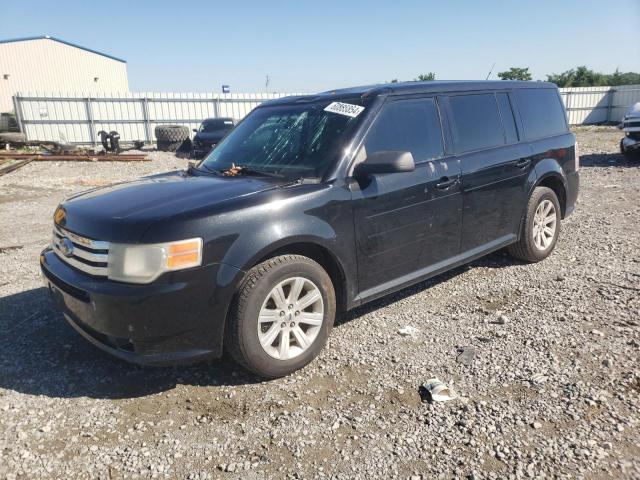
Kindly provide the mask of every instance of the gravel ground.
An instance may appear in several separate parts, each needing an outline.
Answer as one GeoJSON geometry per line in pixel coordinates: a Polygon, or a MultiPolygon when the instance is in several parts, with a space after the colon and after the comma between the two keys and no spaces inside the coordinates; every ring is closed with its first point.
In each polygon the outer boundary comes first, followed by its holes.
{"type": "Polygon", "coordinates": [[[39,277],[37,254],[49,240],[53,208],[67,195],[91,186],[182,167],[187,163],[168,154],[152,153],[153,162],[132,164],[33,163],[0,179],[0,478],[187,478],[191,479],[324,478],[640,478],[640,326],[640,209],[640,167],[626,163],[618,153],[619,131],[611,128],[584,128],[577,131],[583,157],[581,197],[576,212],[562,224],[563,232],[552,257],[536,265],[520,264],[500,252],[359,309],[341,319],[321,357],[297,375],[264,383],[225,360],[181,368],[145,368],[126,364],[105,355],[78,336],[50,306],[39,277]],[[419,386],[434,376],[453,386],[461,398],[441,403],[421,402],[419,386]],[[460,347],[474,347],[476,357],[467,364],[457,361],[460,347]],[[399,328],[415,327],[413,335],[400,335],[399,328]]]}

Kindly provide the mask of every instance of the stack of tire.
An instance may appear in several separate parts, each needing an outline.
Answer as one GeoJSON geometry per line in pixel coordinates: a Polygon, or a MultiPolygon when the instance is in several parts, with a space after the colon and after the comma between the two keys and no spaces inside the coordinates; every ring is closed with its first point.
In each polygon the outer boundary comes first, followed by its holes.
{"type": "Polygon", "coordinates": [[[179,125],[159,125],[155,127],[155,134],[157,142],[157,148],[161,151],[169,151],[174,152],[185,147],[189,140],[189,130],[187,127],[179,125]]]}

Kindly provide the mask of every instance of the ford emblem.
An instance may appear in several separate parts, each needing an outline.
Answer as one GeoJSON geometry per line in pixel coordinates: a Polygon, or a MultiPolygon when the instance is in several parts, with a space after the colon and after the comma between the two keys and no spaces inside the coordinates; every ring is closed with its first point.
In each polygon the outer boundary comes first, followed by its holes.
{"type": "Polygon", "coordinates": [[[59,247],[62,253],[67,257],[72,257],[73,255],[74,246],[72,242],[68,238],[64,237],[60,239],[59,243],[59,247]]]}

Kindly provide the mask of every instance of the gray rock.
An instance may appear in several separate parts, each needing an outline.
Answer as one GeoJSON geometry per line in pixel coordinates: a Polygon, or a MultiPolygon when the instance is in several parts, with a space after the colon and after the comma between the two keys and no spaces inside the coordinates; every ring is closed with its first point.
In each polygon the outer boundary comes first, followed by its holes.
{"type": "Polygon", "coordinates": [[[465,346],[458,349],[458,354],[456,357],[456,362],[469,366],[473,361],[476,355],[476,349],[472,346],[465,346]]]}

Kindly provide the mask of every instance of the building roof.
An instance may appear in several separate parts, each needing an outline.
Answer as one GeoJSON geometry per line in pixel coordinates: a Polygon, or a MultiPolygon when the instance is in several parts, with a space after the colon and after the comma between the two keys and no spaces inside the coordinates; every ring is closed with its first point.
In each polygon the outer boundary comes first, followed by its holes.
{"type": "Polygon", "coordinates": [[[84,47],[74,43],[70,42],[54,37],[47,35],[43,35],[41,36],[35,36],[2,40],[0,40],[0,44],[17,42],[46,39],[54,41],[77,48],[96,54],[118,61],[124,63],[127,61],[89,48],[84,47]]]}
{"type": "Polygon", "coordinates": [[[434,93],[442,93],[456,91],[491,90],[521,88],[558,88],[554,83],[536,81],[505,81],[501,80],[481,81],[457,80],[459,81],[436,80],[434,81],[413,81],[359,86],[332,90],[310,95],[293,96],[283,97],[267,101],[260,105],[272,105],[298,103],[355,98],[375,97],[380,95],[434,93]]]}

